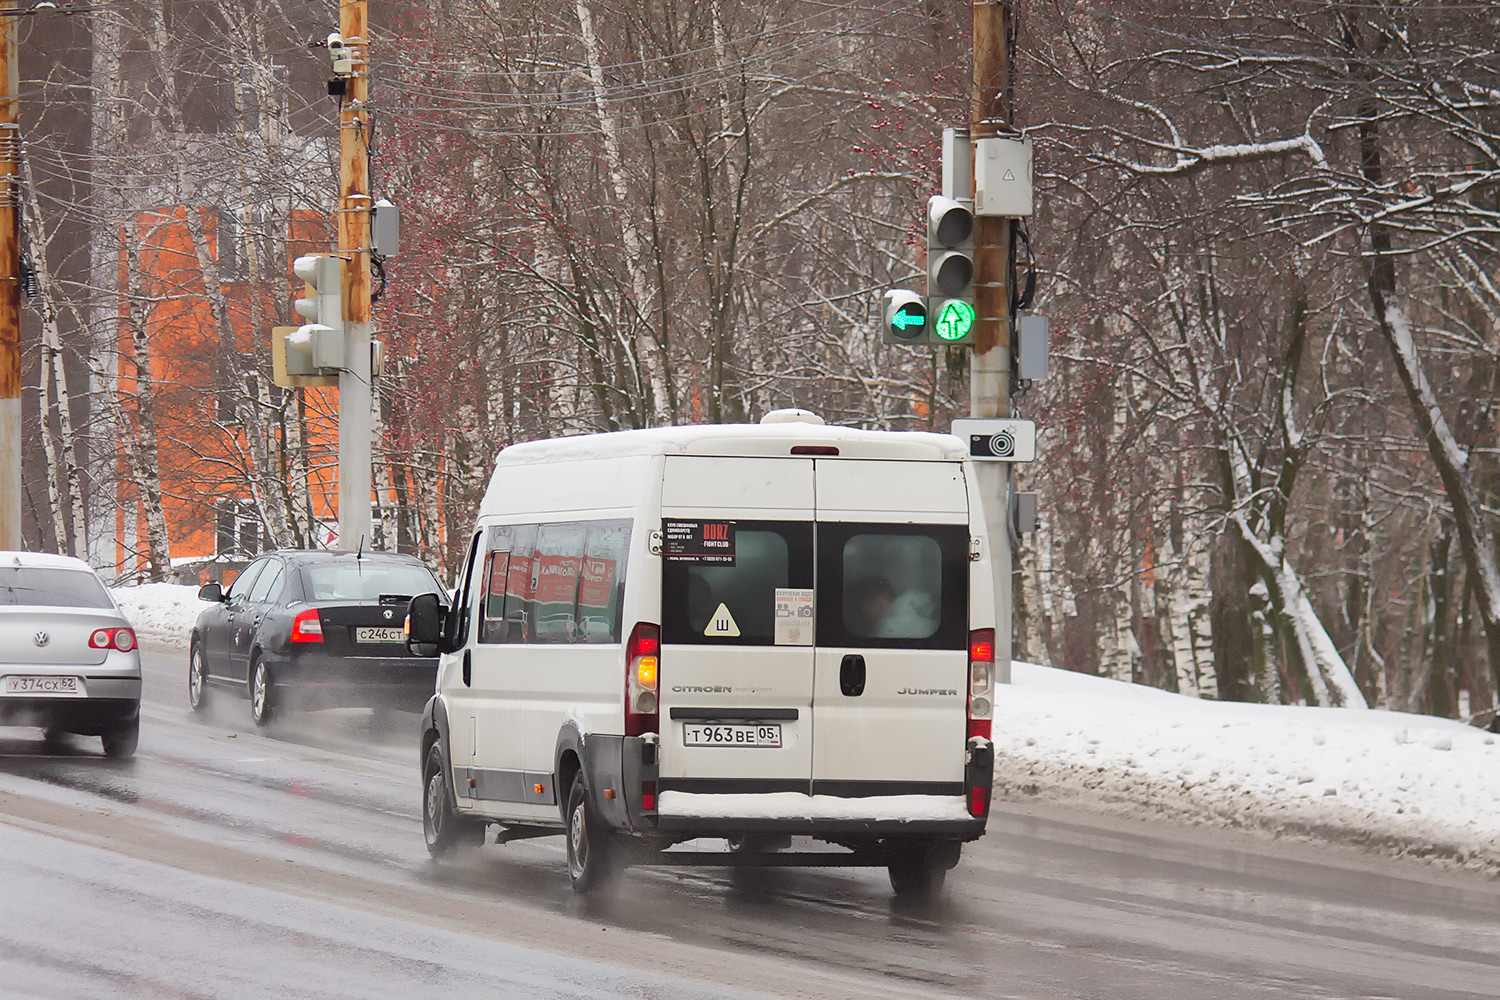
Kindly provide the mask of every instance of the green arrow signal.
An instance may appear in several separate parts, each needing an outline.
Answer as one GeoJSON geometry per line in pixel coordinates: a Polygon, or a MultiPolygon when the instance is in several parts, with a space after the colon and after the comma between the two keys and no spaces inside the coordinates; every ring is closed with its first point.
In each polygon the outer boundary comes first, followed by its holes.
{"type": "Polygon", "coordinates": [[[935,330],[938,337],[945,341],[958,341],[967,336],[972,329],[975,318],[975,311],[973,305],[961,300],[950,300],[944,304],[936,323],[935,330]]]}
{"type": "Polygon", "coordinates": [[[897,329],[903,331],[909,327],[924,327],[926,323],[926,313],[907,313],[904,306],[903,309],[895,313],[891,320],[891,325],[897,329]]]}

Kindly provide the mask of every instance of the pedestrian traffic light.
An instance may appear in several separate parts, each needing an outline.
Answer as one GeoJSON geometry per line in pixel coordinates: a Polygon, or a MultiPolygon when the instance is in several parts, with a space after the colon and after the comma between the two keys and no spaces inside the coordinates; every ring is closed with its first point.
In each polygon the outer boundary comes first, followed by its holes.
{"type": "Polygon", "coordinates": [[[883,342],[910,345],[924,344],[928,342],[928,319],[926,303],[920,295],[906,290],[890,290],[885,293],[886,304],[884,312],[883,342]]]}
{"type": "Polygon", "coordinates": [[[342,260],[336,256],[321,254],[298,257],[293,264],[294,273],[306,283],[304,296],[295,300],[294,310],[309,321],[288,336],[288,358],[290,362],[304,347],[310,347],[313,365],[318,369],[341,369],[347,367],[344,356],[342,285],[342,260]]]}
{"type": "Polygon", "coordinates": [[[973,213],[967,205],[949,197],[935,195],[929,199],[927,256],[928,274],[928,343],[944,345],[972,344],[975,315],[973,213]]]}

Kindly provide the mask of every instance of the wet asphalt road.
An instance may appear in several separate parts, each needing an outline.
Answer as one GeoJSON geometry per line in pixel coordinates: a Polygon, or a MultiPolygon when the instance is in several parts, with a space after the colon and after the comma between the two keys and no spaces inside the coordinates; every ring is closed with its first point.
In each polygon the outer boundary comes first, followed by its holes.
{"type": "Polygon", "coordinates": [[[107,761],[92,738],[45,746],[34,730],[0,730],[0,997],[731,997],[999,997],[1182,1000],[1261,998],[1470,998],[1500,996],[1500,886],[1490,879],[1367,857],[1351,851],[1072,814],[1031,804],[998,803],[987,838],[968,848],[940,903],[918,909],[895,905],[883,870],[631,869],[608,901],[580,900],[569,890],[559,838],[486,847],[443,865],[427,860],[420,834],[415,715],[337,711],[292,717],[262,734],[249,724],[247,703],[221,695],[206,720],[186,708],[184,653],[149,650],[141,750],[134,762],[107,761]]]}

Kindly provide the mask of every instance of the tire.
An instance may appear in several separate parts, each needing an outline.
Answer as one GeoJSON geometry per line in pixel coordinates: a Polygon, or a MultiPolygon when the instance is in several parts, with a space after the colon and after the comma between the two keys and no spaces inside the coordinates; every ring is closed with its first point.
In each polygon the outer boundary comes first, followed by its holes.
{"type": "Polygon", "coordinates": [[[190,644],[188,690],[190,706],[195,713],[202,713],[208,706],[208,685],[206,669],[200,644],[195,640],[190,644]]]}
{"type": "Polygon", "coordinates": [[[259,657],[252,663],[249,690],[252,720],[258,728],[269,724],[275,709],[275,690],[274,681],[269,667],[259,657]]]}
{"type": "Polygon", "coordinates": [[[102,735],[101,740],[104,754],[109,758],[122,759],[133,757],[137,750],[139,738],[139,717],[102,735]]]}
{"type": "Polygon", "coordinates": [[[588,790],[583,774],[579,773],[574,779],[570,787],[565,814],[568,871],[571,884],[576,892],[586,895],[608,888],[614,881],[619,872],[618,851],[614,836],[598,819],[589,804],[588,790]]]}
{"type": "Polygon", "coordinates": [[[947,872],[957,861],[956,845],[937,845],[927,842],[892,845],[888,871],[893,891],[898,898],[905,900],[927,900],[937,897],[943,889],[947,872]]]}
{"type": "Polygon", "coordinates": [[[423,831],[427,850],[432,857],[441,858],[461,846],[483,846],[485,834],[485,824],[457,814],[450,795],[441,740],[435,740],[429,749],[423,766],[423,831]]]}

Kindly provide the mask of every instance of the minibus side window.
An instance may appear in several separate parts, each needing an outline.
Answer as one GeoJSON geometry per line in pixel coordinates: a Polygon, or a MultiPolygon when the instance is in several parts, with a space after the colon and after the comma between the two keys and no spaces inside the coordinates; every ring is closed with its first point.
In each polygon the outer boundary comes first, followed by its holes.
{"type": "Polygon", "coordinates": [[[504,585],[504,603],[503,616],[505,621],[504,638],[497,641],[515,644],[533,641],[531,634],[532,620],[530,616],[534,559],[538,526],[533,524],[512,526],[509,563],[504,585]]]}
{"type": "Polygon", "coordinates": [[[513,526],[494,526],[487,531],[487,547],[482,578],[483,584],[477,641],[486,644],[507,642],[507,625],[504,613],[505,601],[505,586],[510,567],[512,539],[515,530],[513,526]]]}
{"type": "Polygon", "coordinates": [[[631,520],[622,519],[587,522],[587,535],[579,580],[574,641],[587,644],[616,643],[621,641],[621,614],[626,564],[630,542],[631,520]]]}
{"type": "Polygon", "coordinates": [[[580,572],[587,534],[587,525],[584,521],[542,525],[538,531],[536,553],[532,569],[532,606],[534,627],[530,641],[541,643],[567,643],[575,641],[576,622],[575,617],[580,572]]]}
{"type": "Polygon", "coordinates": [[[476,532],[471,542],[465,565],[465,570],[452,611],[448,617],[449,632],[447,644],[450,649],[457,650],[467,644],[470,619],[472,615],[475,595],[474,578],[483,536],[482,532],[476,532]]]}

